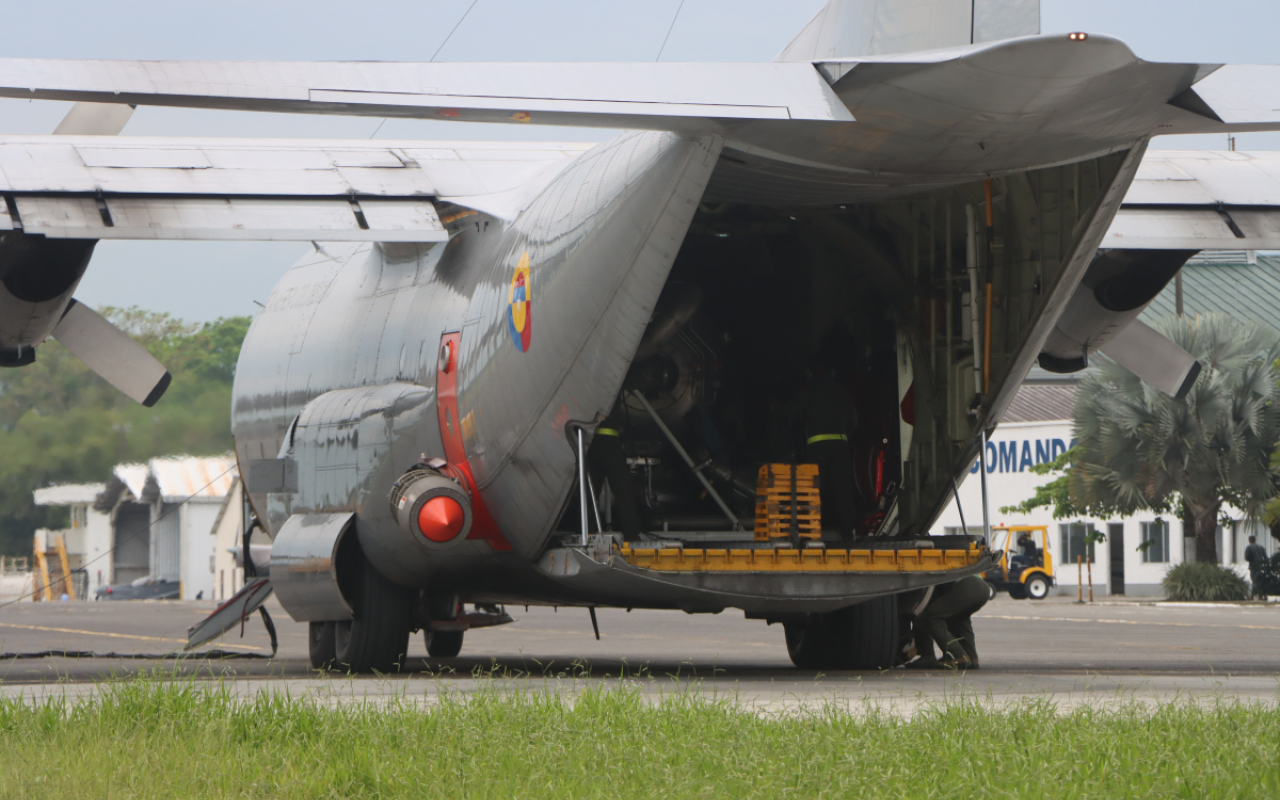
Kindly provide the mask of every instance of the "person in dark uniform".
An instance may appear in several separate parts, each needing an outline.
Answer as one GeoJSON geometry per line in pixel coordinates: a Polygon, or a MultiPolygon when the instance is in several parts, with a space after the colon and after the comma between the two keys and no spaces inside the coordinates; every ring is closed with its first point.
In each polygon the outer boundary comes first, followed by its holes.
{"type": "Polygon", "coordinates": [[[989,601],[989,588],[982,578],[976,575],[967,577],[953,583],[937,586],[929,602],[918,615],[914,623],[917,650],[921,657],[913,666],[927,667],[936,666],[952,666],[977,669],[979,661],[971,617],[989,601]],[[934,641],[943,651],[943,660],[934,659],[934,641]]]}
{"type": "Polygon", "coordinates": [[[1256,536],[1250,535],[1248,539],[1248,544],[1244,552],[1244,558],[1249,566],[1252,595],[1266,599],[1266,595],[1259,589],[1261,578],[1260,572],[1268,560],[1268,556],[1265,548],[1256,542],[1256,536]]]}
{"type": "Polygon", "coordinates": [[[828,358],[820,358],[815,362],[803,401],[805,448],[805,462],[818,465],[823,530],[837,530],[841,541],[851,541],[858,518],[849,436],[856,429],[856,414],[850,394],[837,380],[836,372],[828,358]]]}
{"type": "Polygon", "coordinates": [[[1009,559],[1013,571],[1017,572],[1029,567],[1039,565],[1040,551],[1030,533],[1023,532],[1018,537],[1017,544],[1020,554],[1014,555],[1009,559]]]}
{"type": "Polygon", "coordinates": [[[587,454],[588,465],[595,488],[599,491],[607,479],[614,502],[614,521],[623,535],[624,541],[639,541],[642,528],[640,509],[636,491],[626,459],[621,438],[624,430],[625,412],[619,399],[609,415],[596,429],[587,454]]]}

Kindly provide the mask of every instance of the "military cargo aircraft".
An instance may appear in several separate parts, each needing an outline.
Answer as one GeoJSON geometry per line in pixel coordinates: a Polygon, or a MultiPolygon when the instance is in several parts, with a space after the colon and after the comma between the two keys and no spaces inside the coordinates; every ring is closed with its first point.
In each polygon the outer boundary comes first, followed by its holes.
{"type": "Polygon", "coordinates": [[[1208,248],[1280,248],[1280,160],[1242,153],[1145,154],[1154,135],[1280,130],[1280,67],[1147,63],[1116,39],[1082,32],[1041,35],[1037,0],[831,0],[772,63],[533,64],[148,62],[0,59],[0,96],[78,102],[55,137],[0,136],[0,357],[9,367],[30,363],[50,335],[136,401],[156,403],[170,378],[144,350],[72,297],[98,239],[299,239],[315,246],[278,284],[246,337],[234,384],[235,451],[255,520],[273,540],[269,572],[192,634],[192,643],[219,632],[274,590],[291,617],[311,623],[313,664],[387,670],[402,662],[411,631],[423,630],[432,656],[457,655],[468,627],[505,622],[500,603],[743,611],[748,618],[781,623],[798,666],[876,668],[894,664],[904,594],[987,570],[995,562],[981,537],[926,535],[1033,365],[1074,372],[1100,349],[1170,395],[1185,394],[1200,368],[1185,352],[1134,319],[1194,252],[1208,248]],[[602,127],[628,131],[602,144],[146,139],[116,137],[135,105],[602,127]],[[794,422],[816,367],[838,378],[852,424],[835,435],[794,422]],[[806,438],[847,440],[848,475],[803,464],[806,438]],[[853,494],[852,539],[822,529],[819,494],[853,494]],[[613,470],[592,470],[593,453],[614,437],[613,470]]]}

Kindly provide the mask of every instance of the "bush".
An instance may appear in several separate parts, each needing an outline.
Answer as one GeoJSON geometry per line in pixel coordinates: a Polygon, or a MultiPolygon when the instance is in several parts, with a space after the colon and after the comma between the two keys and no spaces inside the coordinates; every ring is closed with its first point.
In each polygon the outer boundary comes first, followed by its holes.
{"type": "Polygon", "coordinates": [[[1169,599],[1176,601],[1224,601],[1247,600],[1251,594],[1248,583],[1232,570],[1213,563],[1183,563],[1169,569],[1162,583],[1169,599]]]}

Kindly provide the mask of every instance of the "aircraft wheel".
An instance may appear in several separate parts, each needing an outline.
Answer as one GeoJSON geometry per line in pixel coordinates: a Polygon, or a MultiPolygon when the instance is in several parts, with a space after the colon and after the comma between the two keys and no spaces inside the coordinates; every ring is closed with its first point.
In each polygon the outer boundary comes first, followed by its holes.
{"type": "Polygon", "coordinates": [[[984,581],[987,585],[989,593],[989,600],[993,600],[996,596],[998,592],[998,589],[995,583],[991,581],[984,581]]]}
{"type": "Polygon", "coordinates": [[[803,622],[784,622],[783,626],[788,653],[794,665],[801,669],[822,669],[830,667],[829,650],[829,636],[823,621],[824,615],[815,615],[803,622]]]}
{"type": "Polygon", "coordinates": [[[1045,576],[1041,574],[1037,574],[1029,577],[1024,585],[1024,590],[1026,594],[1030,599],[1039,600],[1045,599],[1049,594],[1050,586],[1049,582],[1045,576]]]}
{"type": "Polygon", "coordinates": [[[428,653],[431,658],[453,658],[459,655],[463,645],[464,631],[432,631],[428,629],[424,631],[424,639],[428,653]]]}
{"type": "Polygon", "coordinates": [[[336,659],[335,647],[334,622],[321,622],[311,621],[309,625],[309,653],[311,668],[316,669],[328,669],[332,667],[336,659]]]}
{"type": "Polygon", "coordinates": [[[899,642],[898,601],[897,594],[872,599],[832,613],[830,628],[834,634],[832,644],[832,661],[836,669],[868,670],[891,669],[895,664],[896,651],[899,642]]]}
{"type": "Polygon", "coordinates": [[[403,664],[408,647],[409,627],[408,610],[412,601],[407,591],[387,580],[365,560],[359,567],[352,593],[356,612],[354,620],[333,622],[336,663],[339,668],[353,672],[390,672],[398,670],[403,664]]]}
{"type": "Polygon", "coordinates": [[[894,666],[899,637],[897,595],[869,600],[847,608],[825,614],[811,615],[807,621],[784,623],[788,652],[794,664],[801,669],[824,669],[861,670],[888,669],[894,666]]]}

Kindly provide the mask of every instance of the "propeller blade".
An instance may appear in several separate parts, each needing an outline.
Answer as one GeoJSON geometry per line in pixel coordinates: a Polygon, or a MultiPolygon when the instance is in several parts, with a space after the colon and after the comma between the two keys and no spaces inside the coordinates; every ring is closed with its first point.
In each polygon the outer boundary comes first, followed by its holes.
{"type": "Polygon", "coordinates": [[[1099,350],[1153,387],[1179,400],[1183,399],[1190,390],[1201,370],[1201,364],[1181,347],[1139,320],[1133,320],[1099,350]]]}
{"type": "Polygon", "coordinates": [[[131,398],[147,407],[154,406],[171,383],[171,373],[141,345],[87,306],[73,299],[51,335],[99,376],[131,398]]]}
{"type": "Polygon", "coordinates": [[[124,104],[77,102],[72,107],[54,131],[54,135],[91,135],[114,136],[121,132],[129,120],[136,106],[124,104]]]}

